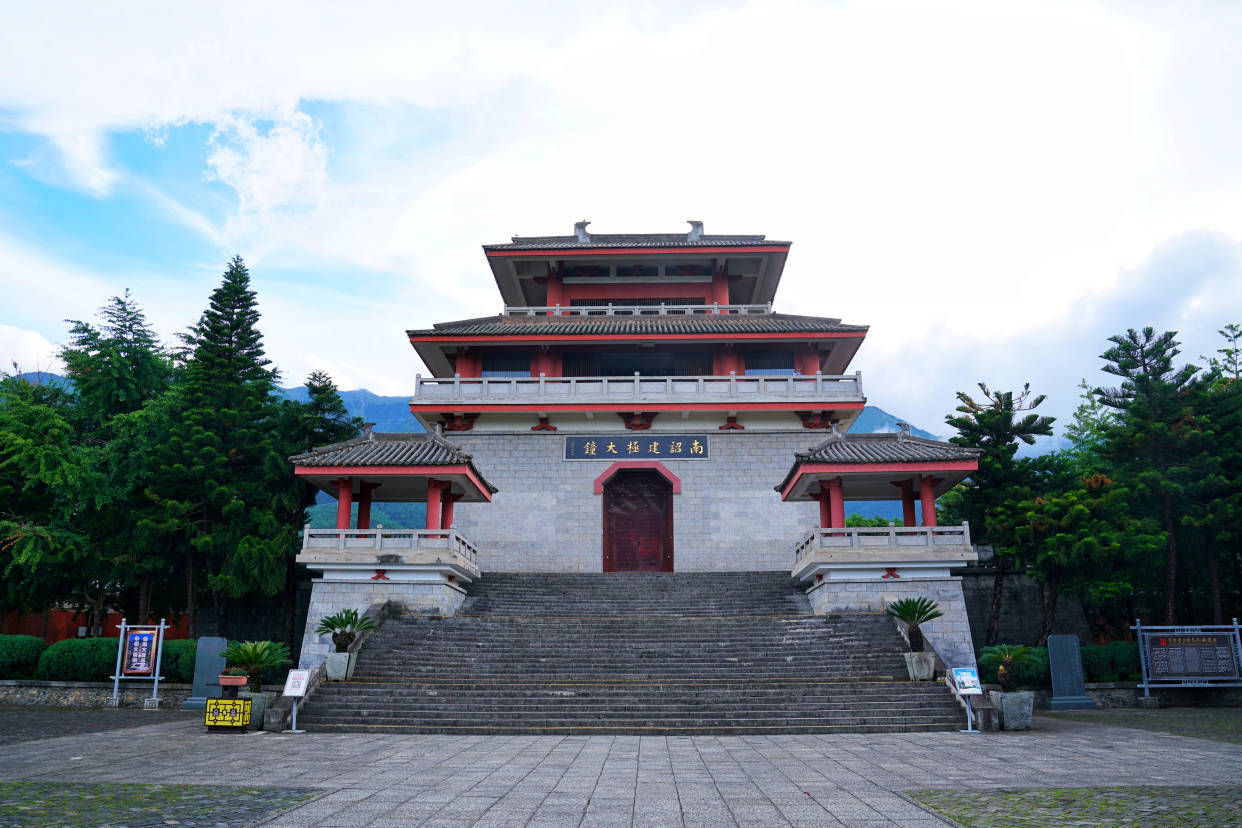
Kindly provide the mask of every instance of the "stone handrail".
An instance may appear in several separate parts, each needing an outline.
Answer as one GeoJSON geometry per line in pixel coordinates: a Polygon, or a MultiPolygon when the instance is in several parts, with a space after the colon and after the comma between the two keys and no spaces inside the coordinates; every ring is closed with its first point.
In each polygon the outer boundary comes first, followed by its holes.
{"type": "Polygon", "coordinates": [[[378,552],[448,548],[452,552],[465,558],[477,565],[478,548],[456,529],[441,530],[421,529],[385,529],[306,529],[303,533],[303,551],[322,550],[353,550],[372,549],[378,552]]]}
{"type": "Polygon", "coordinates": [[[426,402],[430,398],[460,400],[521,401],[540,396],[549,402],[593,398],[625,398],[656,397],[670,399],[674,397],[700,397],[706,400],[743,400],[766,396],[783,399],[798,398],[813,400],[835,397],[854,398],[863,395],[861,371],[850,375],[758,375],[692,376],[560,377],[537,376],[533,377],[426,377],[416,375],[415,402],[426,402]]]}
{"type": "Polygon", "coordinates": [[[727,304],[677,305],[662,304],[654,305],[621,305],[608,303],[602,305],[580,306],[506,306],[503,311],[504,316],[544,317],[549,316],[648,316],[730,314],[739,315],[760,315],[772,313],[772,304],[727,304]]]}
{"type": "Polygon", "coordinates": [[[948,546],[970,546],[969,524],[964,523],[959,526],[914,526],[818,528],[807,533],[795,547],[795,566],[806,556],[819,549],[894,548],[948,546]]]}

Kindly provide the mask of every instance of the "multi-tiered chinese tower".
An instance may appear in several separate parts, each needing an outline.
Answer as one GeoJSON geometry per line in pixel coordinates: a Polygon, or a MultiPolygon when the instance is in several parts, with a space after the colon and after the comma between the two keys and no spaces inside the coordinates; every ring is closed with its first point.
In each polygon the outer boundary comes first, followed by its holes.
{"type": "MultiPolygon", "coordinates": [[[[866,402],[861,374],[847,372],[869,329],[834,318],[774,312],[772,306],[791,244],[755,235],[708,235],[696,220],[687,234],[594,234],[583,220],[570,236],[518,237],[483,249],[504,304],[500,313],[406,332],[430,375],[420,375],[409,407],[428,434],[372,434],[292,458],[299,475],[339,499],[338,520],[334,530],[308,530],[301,561],[324,576],[314,587],[310,616],[387,599],[448,614],[491,607],[545,615],[558,602],[588,613],[585,596],[554,586],[571,573],[581,588],[604,589],[589,573],[682,573],[681,580],[635,577],[614,582],[647,595],[672,583],[696,584],[684,601],[703,601],[703,616],[721,608],[703,596],[720,590],[785,589],[814,614],[878,610],[901,596],[938,600],[946,615],[924,628],[946,664],[974,665],[960,584],[950,570],[974,559],[967,526],[936,527],[934,499],[976,469],[975,451],[913,436],[905,425],[898,433],[849,435],[866,402]],[[427,517],[423,527],[370,527],[370,504],[386,500],[426,501],[427,517]],[[900,526],[847,528],[845,501],[893,500],[902,503],[900,526]],[[768,581],[728,580],[722,573],[762,573],[768,581]]],[[[302,663],[311,667],[327,644],[308,632],[302,663]]]]}

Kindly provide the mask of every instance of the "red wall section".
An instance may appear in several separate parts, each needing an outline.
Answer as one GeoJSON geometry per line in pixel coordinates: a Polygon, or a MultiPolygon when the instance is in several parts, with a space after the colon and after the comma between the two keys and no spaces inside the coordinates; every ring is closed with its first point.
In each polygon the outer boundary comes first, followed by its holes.
{"type": "MultiPolygon", "coordinates": [[[[53,609],[48,619],[46,641],[50,643],[78,637],[78,627],[88,624],[88,612],[76,613],[68,610],[53,609]]],[[[32,635],[36,637],[44,637],[44,617],[40,614],[19,614],[11,611],[0,619],[0,633],[14,635],[32,635]]],[[[118,633],[117,627],[121,620],[121,614],[116,612],[105,613],[101,637],[116,637],[118,633]]],[[[165,636],[168,640],[188,638],[187,618],[183,618],[169,625],[170,629],[166,631],[165,636]]],[[[154,624],[158,623],[158,619],[148,619],[147,623],[154,624]]]]}

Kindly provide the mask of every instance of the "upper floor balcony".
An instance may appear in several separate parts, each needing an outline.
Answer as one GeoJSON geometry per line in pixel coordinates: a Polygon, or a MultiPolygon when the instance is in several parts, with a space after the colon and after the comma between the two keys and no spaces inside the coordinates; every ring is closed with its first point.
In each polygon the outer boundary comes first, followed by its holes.
{"type": "Polygon", "coordinates": [[[418,374],[412,407],[428,406],[453,407],[502,406],[596,404],[620,404],[641,408],[646,405],[689,404],[720,404],[721,408],[733,404],[742,409],[754,404],[788,405],[794,408],[813,406],[817,403],[862,403],[864,399],[861,372],[848,375],[739,375],[732,373],[725,376],[625,376],[563,377],[424,377],[418,374]]]}

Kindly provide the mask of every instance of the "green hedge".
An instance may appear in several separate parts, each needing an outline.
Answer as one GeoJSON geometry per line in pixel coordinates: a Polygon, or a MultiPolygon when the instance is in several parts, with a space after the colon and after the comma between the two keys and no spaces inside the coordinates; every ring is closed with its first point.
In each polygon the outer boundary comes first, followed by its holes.
{"type": "Polygon", "coordinates": [[[108,681],[115,670],[118,638],[101,638],[68,639],[53,644],[44,651],[38,662],[37,677],[44,680],[67,681],[108,681]]]}
{"type": "Polygon", "coordinates": [[[0,635],[0,679],[20,679],[35,678],[39,658],[48,646],[42,638],[26,635],[0,635]]]}
{"type": "MultiPolygon", "coordinates": [[[[1139,652],[1137,642],[1115,641],[1105,645],[1086,645],[1081,647],[1084,680],[1089,683],[1103,682],[1140,681],[1139,652]]],[[[1025,687],[1046,688],[1051,686],[1048,652],[1045,647],[1034,647],[1034,663],[1018,666],[1018,685],[1025,687]]],[[[980,667],[981,680],[986,683],[997,683],[996,666],[980,667]]]]}
{"type": "Polygon", "coordinates": [[[193,639],[182,639],[180,640],[165,640],[163,647],[163,652],[161,664],[161,673],[169,682],[192,683],[196,657],[197,641],[193,639]]]}

